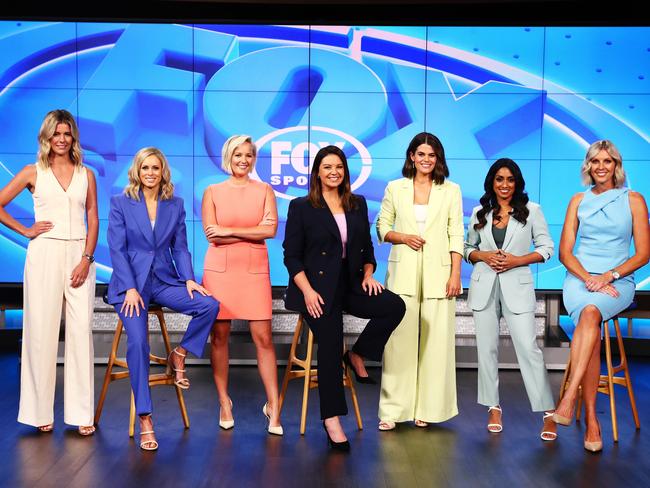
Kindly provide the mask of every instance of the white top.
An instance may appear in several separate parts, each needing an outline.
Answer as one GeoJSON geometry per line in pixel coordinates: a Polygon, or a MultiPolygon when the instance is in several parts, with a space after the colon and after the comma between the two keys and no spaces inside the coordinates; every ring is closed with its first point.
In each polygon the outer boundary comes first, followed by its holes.
{"type": "Polygon", "coordinates": [[[151,227],[153,231],[155,224],[156,220],[154,219],[150,219],[151,227]]]}
{"type": "Polygon", "coordinates": [[[81,165],[75,169],[68,189],[65,191],[49,167],[44,170],[36,163],[37,174],[35,188],[33,195],[35,221],[49,221],[54,224],[53,229],[38,236],[40,237],[67,240],[80,240],[86,238],[85,207],[88,185],[88,179],[86,168],[81,165]]]}
{"type": "Polygon", "coordinates": [[[347,232],[347,227],[345,213],[339,214],[333,214],[336,222],[339,229],[340,234],[343,248],[342,253],[342,258],[346,257],[347,232]]]}
{"type": "Polygon", "coordinates": [[[420,234],[422,235],[424,231],[428,210],[428,204],[414,204],[415,219],[419,229],[420,234]]]}

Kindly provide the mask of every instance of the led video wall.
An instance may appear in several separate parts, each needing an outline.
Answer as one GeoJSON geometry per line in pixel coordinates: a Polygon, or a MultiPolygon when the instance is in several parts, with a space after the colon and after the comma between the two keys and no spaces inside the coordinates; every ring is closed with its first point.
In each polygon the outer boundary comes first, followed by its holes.
{"type": "MultiPolygon", "coordinates": [[[[77,23],[4,22],[0,22],[0,112],[0,185],[5,185],[19,169],[35,160],[37,133],[44,114],[55,108],[66,108],[77,116],[86,163],[96,172],[99,196],[100,234],[97,252],[98,281],[107,282],[112,272],[106,238],[109,198],[123,189],[132,155],[142,146],[157,145],[169,158],[178,195],[185,199],[188,237],[197,276],[201,277],[206,244],[200,220],[201,197],[207,186],[228,178],[220,168],[220,148],[231,134],[251,134],[260,148],[255,177],[274,186],[281,218],[277,237],[269,242],[272,284],[286,285],[288,277],[282,262],[283,225],[290,199],[306,194],[310,160],[321,145],[336,144],[343,148],[350,160],[354,191],[366,195],[373,225],[387,181],[400,177],[406,146],[415,134],[424,130],[437,134],[444,143],[452,180],[462,185],[465,223],[483,192],[483,181],[489,165],[498,157],[510,157],[521,165],[531,200],[541,203],[557,246],[567,204],[572,194],[581,190],[579,168],[587,146],[596,139],[611,138],[621,150],[630,187],[650,198],[650,28],[490,27],[396,27],[77,23]]],[[[21,282],[27,240],[0,226],[1,282],[21,282]]],[[[556,258],[534,268],[537,288],[560,289],[565,271],[556,258]]],[[[9,212],[26,223],[33,221],[32,198],[26,190],[7,207],[9,212]]],[[[376,246],[379,280],[384,278],[389,245],[376,246]]],[[[650,268],[637,272],[638,289],[650,290],[650,268]]],[[[463,278],[466,285],[471,267],[464,264],[463,278]]]]}

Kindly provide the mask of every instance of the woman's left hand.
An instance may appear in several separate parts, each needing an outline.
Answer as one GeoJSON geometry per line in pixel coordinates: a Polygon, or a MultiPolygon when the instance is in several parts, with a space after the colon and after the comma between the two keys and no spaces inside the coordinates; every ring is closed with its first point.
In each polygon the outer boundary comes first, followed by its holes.
{"type": "Polygon", "coordinates": [[[90,266],[90,262],[87,258],[82,258],[78,265],[74,268],[71,277],[71,286],[74,288],[80,287],[85,281],[88,275],[90,266]]]}
{"type": "Polygon", "coordinates": [[[208,225],[205,229],[205,234],[208,239],[212,238],[225,237],[231,237],[232,233],[231,229],[226,227],[217,225],[216,223],[212,225],[208,225]]]}
{"type": "Polygon", "coordinates": [[[211,296],[211,293],[205,288],[197,283],[193,280],[186,280],[186,288],[191,299],[194,299],[193,292],[195,291],[199,293],[204,296],[211,296]]]}
{"type": "Polygon", "coordinates": [[[362,289],[370,295],[377,295],[383,291],[384,287],[381,283],[376,280],[372,275],[368,275],[370,276],[365,276],[361,284],[362,289]]]}
{"type": "Polygon", "coordinates": [[[611,281],[607,274],[597,275],[593,276],[585,281],[585,286],[589,291],[593,292],[597,292],[604,288],[611,283],[611,281]]]}
{"type": "Polygon", "coordinates": [[[453,272],[446,284],[446,297],[449,298],[456,297],[460,295],[462,291],[462,288],[460,276],[453,272]]]}
{"type": "Polygon", "coordinates": [[[520,266],[519,257],[499,249],[499,254],[497,257],[497,272],[501,273],[520,266]]]}

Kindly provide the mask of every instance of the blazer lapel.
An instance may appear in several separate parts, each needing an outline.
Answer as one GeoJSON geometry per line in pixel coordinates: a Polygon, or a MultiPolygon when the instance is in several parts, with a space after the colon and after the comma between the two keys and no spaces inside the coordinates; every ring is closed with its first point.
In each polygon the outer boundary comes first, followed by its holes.
{"type": "Polygon", "coordinates": [[[415,219],[414,200],[414,185],[413,180],[405,178],[402,181],[402,189],[400,203],[400,208],[397,212],[398,216],[401,210],[406,217],[406,221],[411,228],[412,233],[419,235],[420,232],[415,219]]]}
{"type": "Polygon", "coordinates": [[[162,242],[164,237],[168,232],[169,225],[176,223],[176,219],[170,217],[170,202],[173,200],[158,200],[158,206],[156,220],[153,231],[153,235],[155,243],[162,242]]]}
{"type": "Polygon", "coordinates": [[[503,247],[504,251],[507,248],[515,233],[521,225],[521,223],[515,219],[511,215],[509,219],[504,240],[503,247]]]}
{"type": "Polygon", "coordinates": [[[486,216],[486,224],[481,230],[482,237],[486,240],[492,249],[493,251],[498,249],[492,232],[493,218],[493,213],[491,210],[486,216]]]}
{"type": "Polygon", "coordinates": [[[132,206],[133,214],[140,230],[146,239],[151,245],[155,245],[153,231],[151,227],[151,223],[149,218],[143,193],[140,191],[140,200],[129,199],[132,206]]]}
{"type": "Polygon", "coordinates": [[[430,192],[427,211],[427,215],[425,223],[425,233],[427,232],[429,227],[435,220],[439,212],[442,205],[443,200],[447,192],[443,191],[444,184],[440,185],[433,183],[430,192]]]}
{"type": "MultiPolygon", "coordinates": [[[[339,229],[334,217],[327,204],[322,196],[321,198],[322,208],[316,210],[321,214],[321,220],[327,229],[341,242],[341,238],[339,229]]],[[[347,221],[347,214],[346,219],[347,221]]]]}

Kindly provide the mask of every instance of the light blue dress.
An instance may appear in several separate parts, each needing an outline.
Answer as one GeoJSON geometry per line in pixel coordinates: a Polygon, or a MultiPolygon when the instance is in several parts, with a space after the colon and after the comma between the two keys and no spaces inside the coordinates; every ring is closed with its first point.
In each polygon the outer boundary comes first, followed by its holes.
{"type": "MultiPolygon", "coordinates": [[[[589,273],[596,275],[604,273],[621,264],[629,258],[632,235],[632,216],[629,201],[629,188],[622,188],[609,190],[597,195],[590,190],[586,190],[577,212],[579,223],[577,235],[578,245],[575,256],[589,273]]],[[[627,308],[632,302],[635,292],[634,278],[632,274],[611,283],[621,295],[616,298],[600,292],[591,292],[586,289],[584,282],[567,271],[563,287],[563,298],[565,307],[576,325],[585,306],[594,304],[600,311],[604,321],[627,308]]]]}

